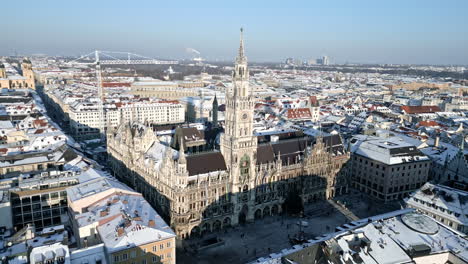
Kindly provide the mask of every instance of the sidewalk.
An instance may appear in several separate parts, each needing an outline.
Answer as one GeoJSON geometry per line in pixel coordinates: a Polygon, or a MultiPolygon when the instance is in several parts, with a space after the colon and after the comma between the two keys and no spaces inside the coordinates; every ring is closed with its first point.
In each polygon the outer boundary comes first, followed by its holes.
{"type": "Polygon", "coordinates": [[[339,204],[333,200],[328,200],[328,203],[331,205],[340,212],[348,219],[351,221],[355,221],[361,219],[358,217],[352,212],[343,206],[344,205],[339,204]]]}

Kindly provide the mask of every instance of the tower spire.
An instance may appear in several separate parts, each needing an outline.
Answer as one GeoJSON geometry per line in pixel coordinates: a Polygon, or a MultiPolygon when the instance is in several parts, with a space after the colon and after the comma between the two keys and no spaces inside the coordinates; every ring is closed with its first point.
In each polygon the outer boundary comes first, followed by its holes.
{"type": "Polygon", "coordinates": [[[240,42],[238,58],[240,60],[244,59],[245,55],[244,57],[244,46],[243,33],[243,29],[241,26],[240,31],[240,42]]]}
{"type": "Polygon", "coordinates": [[[465,134],[466,133],[462,132],[461,136],[460,151],[463,151],[464,150],[465,138],[465,134]]]}
{"type": "Polygon", "coordinates": [[[179,144],[179,156],[178,160],[179,164],[184,164],[186,163],[186,159],[184,149],[182,138],[181,137],[179,144]]]}

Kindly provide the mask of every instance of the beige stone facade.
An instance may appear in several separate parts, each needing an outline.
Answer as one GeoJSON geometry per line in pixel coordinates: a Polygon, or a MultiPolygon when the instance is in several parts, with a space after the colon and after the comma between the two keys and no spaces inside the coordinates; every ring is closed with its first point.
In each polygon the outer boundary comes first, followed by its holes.
{"type": "Polygon", "coordinates": [[[20,88],[24,88],[35,89],[35,81],[34,70],[33,72],[31,61],[27,59],[24,59],[21,65],[22,71],[22,76],[20,75],[8,76],[8,75],[3,64],[0,62],[0,89],[3,88],[11,89],[20,88]]]}
{"type": "Polygon", "coordinates": [[[249,91],[247,61],[243,54],[242,41],[233,76],[235,86],[227,91],[225,132],[221,135],[220,152],[216,151],[187,155],[181,151],[174,150],[164,142],[160,142],[152,130],[140,124],[131,125],[127,123],[122,125],[116,130],[108,131],[107,143],[110,165],[117,178],[131,186],[145,197],[169,223],[179,237],[183,238],[213,231],[272,215],[280,214],[287,197],[292,193],[300,196],[304,202],[312,202],[318,199],[326,199],[347,191],[346,164],[350,155],[341,147],[337,147],[329,140],[318,137],[314,146],[309,138],[297,138],[274,143],[258,143],[252,132],[254,100],[249,91]]]}
{"type": "Polygon", "coordinates": [[[41,152],[33,153],[25,153],[12,156],[0,156],[0,178],[5,178],[9,174],[17,174],[26,172],[37,171],[45,170],[55,168],[61,168],[66,162],[66,158],[64,158],[66,146],[62,146],[58,148],[60,150],[49,150],[41,152]]]}
{"type": "Polygon", "coordinates": [[[391,89],[398,89],[413,90],[417,90],[421,88],[435,88],[443,90],[447,90],[451,87],[451,83],[431,83],[415,82],[411,82],[409,83],[405,83],[390,85],[385,85],[391,89]]]}
{"type": "Polygon", "coordinates": [[[150,243],[136,247],[128,249],[121,250],[117,252],[110,253],[109,260],[110,258],[110,263],[128,264],[137,263],[151,263],[176,264],[175,237],[167,239],[150,243]]]}
{"type": "Polygon", "coordinates": [[[185,97],[198,96],[198,90],[194,89],[187,83],[187,85],[181,86],[174,82],[154,81],[140,81],[132,84],[131,89],[131,93],[138,96],[143,97],[155,97],[165,99],[177,99],[185,97]]]}

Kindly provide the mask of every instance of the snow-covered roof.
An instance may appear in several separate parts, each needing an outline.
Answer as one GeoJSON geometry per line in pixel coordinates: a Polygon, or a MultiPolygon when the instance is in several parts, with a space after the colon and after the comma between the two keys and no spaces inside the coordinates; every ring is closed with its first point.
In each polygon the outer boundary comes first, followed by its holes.
{"type": "Polygon", "coordinates": [[[109,179],[109,178],[100,177],[93,180],[90,180],[80,184],[67,188],[67,196],[70,202],[75,202],[79,200],[88,198],[94,195],[111,189],[116,190],[120,190],[129,192],[133,192],[132,189],[116,180],[109,179]]]}
{"type": "Polygon", "coordinates": [[[126,213],[132,216],[129,217],[122,214],[104,225],[100,225],[98,228],[99,234],[106,247],[109,252],[113,252],[128,248],[142,245],[175,237],[174,233],[171,229],[149,204],[141,197],[132,197],[128,196],[121,199],[128,198],[128,203],[121,209],[126,213]],[[138,216],[135,216],[134,210],[138,209],[138,216]]]}
{"type": "Polygon", "coordinates": [[[104,244],[102,244],[102,243],[97,245],[89,247],[73,250],[70,253],[70,258],[71,264],[72,264],[95,263],[100,260],[102,264],[106,264],[106,254],[104,244]]]}
{"type": "Polygon", "coordinates": [[[413,208],[418,208],[424,211],[434,213],[432,214],[441,215],[445,218],[465,226],[468,226],[468,192],[455,189],[442,185],[438,185],[430,183],[427,183],[416,191],[411,194],[405,201],[407,205],[413,208]]]}
{"type": "Polygon", "coordinates": [[[54,244],[41,246],[39,247],[33,247],[30,256],[30,263],[57,263],[70,264],[70,255],[69,251],[68,246],[64,245],[60,243],[56,243],[54,244]],[[58,261],[62,258],[63,262],[58,261]]]}
{"type": "Polygon", "coordinates": [[[428,160],[430,159],[413,145],[397,137],[382,138],[378,137],[357,135],[351,141],[351,150],[352,152],[361,156],[376,160],[389,165],[399,164],[408,162],[428,160]]]}
{"type": "MultiPolygon", "coordinates": [[[[281,260],[299,258],[301,254],[295,254],[312,247],[319,245],[318,250],[323,250],[323,254],[319,255],[330,262],[354,264],[360,263],[371,264],[404,263],[439,263],[441,258],[445,257],[442,263],[447,263],[450,254],[464,262],[468,261],[467,240],[459,233],[425,215],[415,213],[414,209],[404,209],[385,214],[358,220],[339,227],[337,232],[323,235],[300,245],[295,246],[256,260],[250,263],[277,264],[283,263],[281,260]]],[[[315,254],[306,254],[311,251],[307,251],[302,254],[303,260],[313,263],[318,260],[315,254]]]]}

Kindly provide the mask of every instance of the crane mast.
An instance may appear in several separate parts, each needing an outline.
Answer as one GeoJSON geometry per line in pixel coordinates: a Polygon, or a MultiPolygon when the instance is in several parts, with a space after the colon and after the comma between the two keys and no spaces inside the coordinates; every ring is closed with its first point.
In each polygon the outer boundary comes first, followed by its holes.
{"type": "Polygon", "coordinates": [[[166,60],[166,61],[148,58],[143,56],[128,52],[115,52],[107,51],[105,52],[96,50],[91,53],[81,57],[75,60],[71,61],[72,62],[79,60],[94,53],[95,58],[95,62],[96,68],[95,67],[98,93],[99,131],[100,129],[101,140],[105,142],[106,136],[106,127],[107,117],[105,109],[105,93],[103,85],[102,72],[101,65],[119,65],[142,64],[155,64],[159,65],[168,64],[178,64],[178,61],[170,60],[166,60]],[[127,55],[127,59],[119,59],[108,54],[113,53],[123,55],[127,55]],[[102,53],[112,59],[101,60],[100,53],[102,53]],[[132,59],[131,56],[139,58],[140,59],[132,59]]]}
{"type": "Polygon", "coordinates": [[[99,121],[99,127],[101,138],[104,142],[105,138],[106,129],[105,127],[106,119],[106,115],[104,107],[104,99],[105,101],[104,94],[102,81],[102,77],[101,64],[99,58],[99,51],[96,50],[95,53],[96,72],[96,76],[98,92],[98,101],[99,121]]]}

